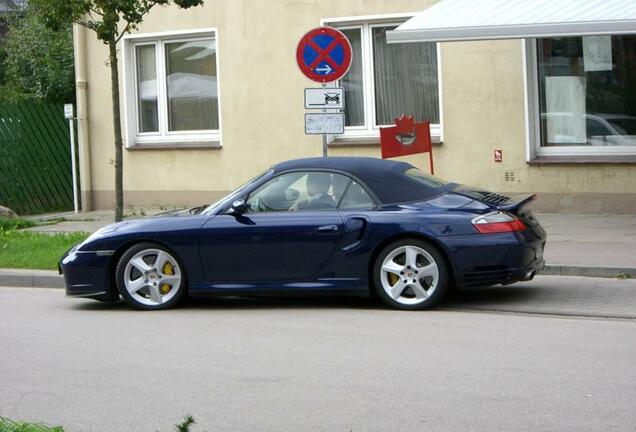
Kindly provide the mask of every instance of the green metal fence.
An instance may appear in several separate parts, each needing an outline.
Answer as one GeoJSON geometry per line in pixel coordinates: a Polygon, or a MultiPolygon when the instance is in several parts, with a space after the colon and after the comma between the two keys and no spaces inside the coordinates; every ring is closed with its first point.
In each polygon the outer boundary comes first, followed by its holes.
{"type": "Polygon", "coordinates": [[[68,121],[64,117],[63,104],[42,104],[29,102],[16,104],[0,104],[0,205],[6,206],[21,214],[33,214],[69,210],[73,208],[73,200],[68,121]]]}

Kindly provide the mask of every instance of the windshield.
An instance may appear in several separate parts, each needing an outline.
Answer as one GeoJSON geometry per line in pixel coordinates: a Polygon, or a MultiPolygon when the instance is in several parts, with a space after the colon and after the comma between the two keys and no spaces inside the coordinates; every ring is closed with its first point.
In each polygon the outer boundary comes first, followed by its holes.
{"type": "Polygon", "coordinates": [[[427,174],[420,170],[416,168],[410,168],[405,171],[406,175],[414,179],[430,188],[440,188],[449,184],[448,182],[439,178],[427,174]]]}
{"type": "Polygon", "coordinates": [[[274,172],[271,169],[261,173],[248,181],[242,185],[237,189],[214,203],[206,207],[200,214],[207,215],[212,214],[223,204],[229,201],[232,201],[240,197],[249,186],[260,179],[274,172]]]}

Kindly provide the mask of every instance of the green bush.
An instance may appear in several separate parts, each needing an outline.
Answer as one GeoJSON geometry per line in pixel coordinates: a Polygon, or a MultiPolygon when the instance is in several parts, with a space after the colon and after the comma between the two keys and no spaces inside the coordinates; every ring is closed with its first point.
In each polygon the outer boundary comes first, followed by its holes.
{"type": "Polygon", "coordinates": [[[27,100],[35,100],[53,102],[71,102],[75,100],[72,28],[70,22],[57,31],[50,30],[40,17],[27,7],[23,12],[12,15],[8,20],[8,32],[0,44],[0,100],[7,102],[17,102],[27,100]]]}

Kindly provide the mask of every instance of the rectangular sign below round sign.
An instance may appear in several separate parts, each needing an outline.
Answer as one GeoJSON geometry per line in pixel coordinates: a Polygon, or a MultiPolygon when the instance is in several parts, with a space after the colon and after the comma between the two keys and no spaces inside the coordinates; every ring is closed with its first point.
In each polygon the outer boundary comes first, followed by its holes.
{"type": "Polygon", "coordinates": [[[345,118],[344,113],[309,113],[305,115],[305,134],[310,135],[330,134],[334,135],[339,134],[344,134],[345,122],[345,118]]]}
{"type": "Polygon", "coordinates": [[[321,88],[305,88],[305,109],[344,109],[344,88],[340,87],[325,87],[321,88]]]}

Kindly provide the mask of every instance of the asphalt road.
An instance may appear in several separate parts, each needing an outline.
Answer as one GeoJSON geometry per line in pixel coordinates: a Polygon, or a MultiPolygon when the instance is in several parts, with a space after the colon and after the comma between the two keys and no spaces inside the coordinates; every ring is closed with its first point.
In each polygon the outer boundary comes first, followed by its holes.
{"type": "Polygon", "coordinates": [[[193,301],[176,310],[160,312],[136,312],[121,304],[109,306],[85,300],[65,299],[61,290],[0,288],[0,416],[66,425],[67,431],[168,431],[184,414],[192,414],[199,423],[195,431],[636,431],[636,282],[582,278],[545,277],[514,287],[460,294],[433,312],[396,312],[364,299],[224,299],[193,301]]]}

